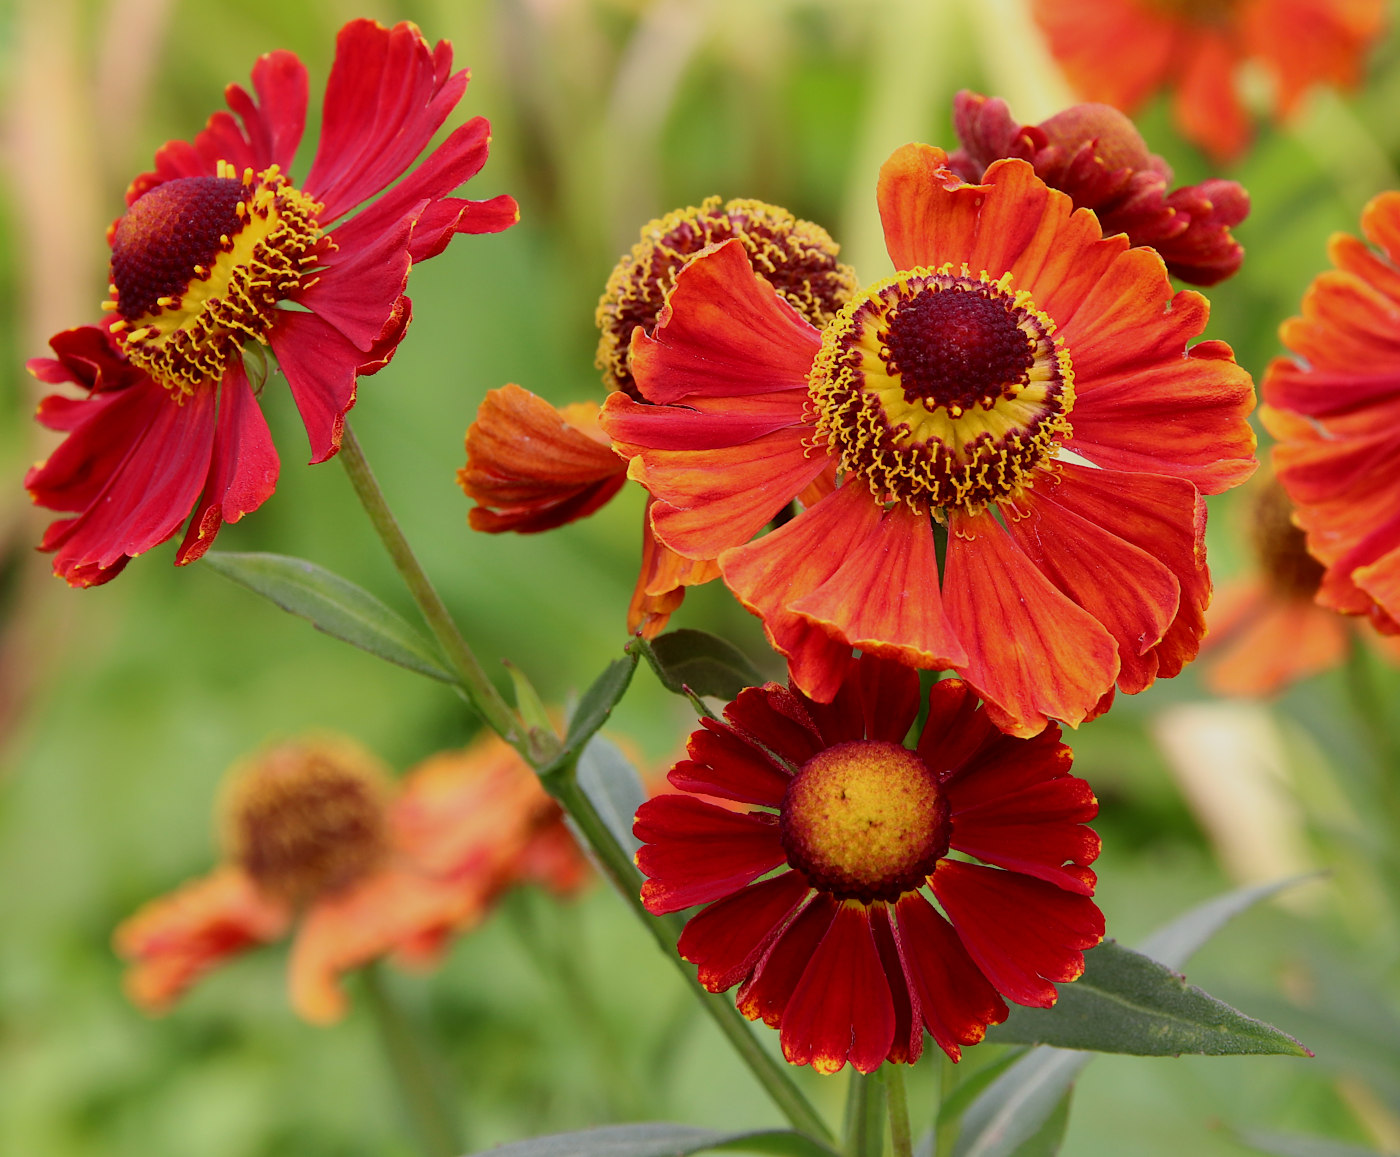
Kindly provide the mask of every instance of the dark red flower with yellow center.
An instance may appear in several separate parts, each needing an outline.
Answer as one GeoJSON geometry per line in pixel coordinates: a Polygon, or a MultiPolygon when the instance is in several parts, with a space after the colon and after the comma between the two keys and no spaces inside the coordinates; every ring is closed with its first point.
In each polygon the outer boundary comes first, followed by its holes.
{"type": "Polygon", "coordinates": [[[1278,478],[1296,508],[1295,519],[1306,533],[1308,550],[1325,566],[1317,601],[1344,614],[1367,615],[1384,634],[1400,634],[1400,439],[1396,434],[1400,406],[1400,191],[1373,198],[1362,213],[1362,228],[1375,250],[1353,236],[1334,236],[1329,251],[1335,268],[1318,275],[1302,300],[1302,316],[1285,321],[1279,334],[1296,358],[1279,358],[1270,366],[1262,387],[1264,424],[1278,440],[1272,455],[1278,478]]]}
{"type": "MultiPolygon", "coordinates": [[[[652,330],[682,267],[711,244],[734,239],[782,297],[817,327],[829,322],[857,288],[853,269],[837,260],[839,248],[824,229],[771,204],[749,199],[721,200],[718,195],[646,223],[638,241],[613,269],[594,315],[601,334],[595,359],[606,386],[641,401],[627,361],[634,329],[652,330]]],[[[513,384],[488,393],[466,435],[467,465],[457,473],[462,490],[478,504],[469,517],[472,528],[490,533],[544,531],[586,516],[611,499],[624,482],[627,464],[608,448],[609,441],[598,425],[596,406],[580,404],[559,409],[513,384]]],[[[644,521],[641,566],[628,613],[628,630],[649,638],[659,634],[682,601],[686,587],[719,577],[713,561],[686,559],[655,539],[648,516],[644,521]]]]}
{"type": "Polygon", "coordinates": [[[1277,113],[1286,117],[1296,110],[1306,90],[1318,83],[1352,86],[1359,80],[1364,53],[1379,37],[1385,24],[1385,0],[1033,0],[1033,13],[1073,86],[1088,100],[1106,102],[1131,113],[1161,87],[1173,88],[1173,115],[1180,132],[1219,160],[1227,160],[1242,152],[1250,137],[1249,119],[1236,87],[1238,66],[1246,60],[1258,61],[1273,80],[1277,113]]]}
{"type": "Polygon", "coordinates": [[[786,304],[732,242],[718,246],[682,269],[654,334],[634,336],[631,366],[647,405],[614,393],[604,408],[603,425],[653,497],[652,524],[660,541],[688,558],[716,558],[727,584],[763,624],[803,692],[825,702],[837,692],[851,647],[922,668],[953,668],[978,690],[999,727],[1032,735],[1053,718],[1076,724],[1103,707],[1114,685],[1130,694],[1176,672],[1197,653],[1210,586],[1204,558],[1204,494],[1234,486],[1253,471],[1252,382],[1222,342],[1187,343],[1204,328],[1208,304],[1195,292],[1173,293],[1160,257],[1117,236],[1102,239],[1097,218],[1039,180],[1025,161],[997,161],[979,186],[961,183],[938,148],[911,145],[898,150],[881,171],[878,199],[896,275],[863,291],[819,332],[786,304]],[[805,509],[777,530],[749,542],[795,498],[805,509]]]}
{"type": "Polygon", "coordinates": [[[954,99],[954,127],[963,146],[949,157],[949,167],[970,182],[980,181],[988,165],[1001,158],[1016,157],[1028,160],[1045,183],[1070,195],[1076,208],[1090,208],[1099,217],[1105,236],[1123,231],[1133,245],[1148,245],[1159,251],[1172,275],[1193,284],[1211,286],[1237,273],[1245,252],[1229,231],[1249,214],[1249,195],[1237,182],[1215,179],[1167,192],[1173,172],[1162,158],[1152,153],[1130,119],[1109,104],[1083,104],[1068,108],[1036,126],[1016,123],[1005,101],[963,90],[954,99]]]}
{"type": "Polygon", "coordinates": [[[29,370],[46,383],[75,383],[87,391],[81,400],[54,394],[40,405],[39,421],[69,436],[47,461],[31,469],[25,483],[37,504],[75,515],[51,524],[41,544],[55,554],[54,571],[76,586],[111,580],[130,558],[171,537],[194,511],[175,562],[190,563],[207,550],[221,526],[257,508],[275,490],[279,461],[245,363],[245,343],[271,347],[307,429],[314,463],[336,454],[359,378],[387,365],[408,324],[411,306],[404,292],[410,266],[442,251],[456,233],[498,232],[517,220],[515,201],[504,196],[480,203],[449,195],[486,161],[490,125],[479,116],[454,130],[418,164],[414,163],[463,95],[469,74],[451,71],[451,45],[430,46],[415,27],[359,20],[342,28],[326,93],[320,144],[305,181],[294,185],[287,173],[303,131],[307,101],[306,69],[294,55],[280,50],[260,58],[251,74],[258,102],[237,85],[226,91],[231,113],[217,112],[192,143],[171,142],[157,152],[155,170],[136,178],[127,193],[127,212],[111,228],[111,284],[108,322],[59,333],[51,341],[56,358],[33,359],[29,370]]]}
{"type": "Polygon", "coordinates": [[[677,947],[712,993],[740,985],[736,1001],[743,1014],[778,1028],[787,1060],[832,1073],[849,1061],[864,1073],[887,1061],[913,1063],[922,1053],[924,1029],[953,1060],[1008,1014],[1003,998],[1041,1008],[1056,1002],[1055,981],[1073,981],[1083,971],[1083,951],[1102,939],[1104,919],[1092,900],[1100,839],[1085,825],[1098,811],[1088,783],[1069,774],[1072,755],[1053,726],[1028,741],[1000,733],[965,682],[945,679],[930,690],[928,717],[912,750],[904,744],[919,709],[919,678],[908,668],[867,655],[851,659],[830,705],[774,684],[746,690],[724,711],[724,721],[705,719],[669,778],[684,794],[655,797],[637,811],[645,906],[656,915],[707,904],[686,926],[677,947]]]}

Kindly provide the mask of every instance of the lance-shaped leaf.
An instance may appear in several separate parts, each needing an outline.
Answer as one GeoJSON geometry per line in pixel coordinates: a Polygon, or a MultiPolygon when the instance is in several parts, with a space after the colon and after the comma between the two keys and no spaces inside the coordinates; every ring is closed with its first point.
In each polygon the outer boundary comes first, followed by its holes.
{"type": "Polygon", "coordinates": [[[584,747],[577,764],[577,781],[619,845],[632,857],[641,845],[632,830],[636,810],[646,800],[646,792],[640,777],[632,763],[615,743],[601,735],[594,735],[584,747]]]}
{"type": "Polygon", "coordinates": [[[1047,1044],[1057,1047],[1148,1056],[1274,1054],[1310,1056],[1310,1052],[1292,1037],[1263,1022],[1251,1018],[1189,983],[1178,973],[1109,939],[1085,954],[1085,972],[1079,980],[1061,988],[1057,1004],[1048,1010],[1015,1007],[1005,1023],[988,1032],[988,1038],[1004,1043],[1047,1044]]]}
{"type": "Polygon", "coordinates": [[[659,636],[650,641],[647,655],[661,682],[671,691],[682,695],[686,688],[697,695],[732,700],[746,687],[758,685],[765,680],[743,652],[726,640],[706,632],[692,629],[679,629],[659,636]]]}
{"type": "Polygon", "coordinates": [[[678,1157],[707,1152],[743,1152],[781,1157],[836,1157],[832,1149],[802,1134],[786,1130],[723,1132],[696,1127],[669,1124],[647,1123],[603,1127],[579,1132],[547,1136],[501,1146],[482,1152],[493,1157],[678,1157]]]}
{"type": "Polygon", "coordinates": [[[584,746],[603,725],[629,686],[638,661],[637,654],[630,652],[622,658],[611,662],[582,696],[570,718],[562,748],[548,764],[540,769],[539,773],[543,778],[556,773],[580,753],[584,746]]]}
{"type": "Polygon", "coordinates": [[[457,678],[446,668],[432,644],[392,610],[363,588],[309,561],[270,553],[209,552],[204,557],[204,565],[266,598],[288,612],[309,620],[317,629],[390,662],[447,683],[457,684],[457,678]]]}
{"type": "Polygon", "coordinates": [[[1376,1151],[1328,1139],[1282,1134],[1270,1132],[1244,1130],[1235,1135],[1241,1143],[1275,1157],[1382,1157],[1376,1151]]]}

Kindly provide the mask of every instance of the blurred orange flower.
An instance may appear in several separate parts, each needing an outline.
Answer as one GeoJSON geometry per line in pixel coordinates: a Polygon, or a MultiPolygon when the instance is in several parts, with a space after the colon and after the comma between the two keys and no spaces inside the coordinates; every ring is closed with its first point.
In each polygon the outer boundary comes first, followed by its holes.
{"type": "MultiPolygon", "coordinates": [[[[783,298],[817,327],[833,318],[857,287],[853,269],[836,261],[839,248],[825,230],[778,207],[749,199],[723,202],[717,196],[647,223],[634,247],[614,268],[594,316],[601,333],[595,361],[607,388],[644,402],[630,371],[629,345],[634,329],[650,332],[658,323],[679,271],[705,247],[737,238],[755,266],[783,298]]],[[[591,514],[614,496],[627,476],[627,461],[612,452],[598,425],[598,406],[588,403],[557,408],[516,385],[489,392],[466,436],[467,464],[457,473],[460,486],[478,504],[470,515],[470,526],[479,531],[531,533],[551,529],[591,514]]],[[[685,587],[704,583],[720,576],[715,562],[680,557],[652,535],[649,499],[643,522],[642,563],[628,612],[628,630],[650,638],[660,633],[683,599],[685,587]]]]}
{"type": "Polygon", "coordinates": [[[450,936],[476,926],[506,887],[533,880],[563,894],[583,885],[589,872],[555,805],[511,747],[490,734],[463,750],[441,753],[414,768],[397,785],[374,757],[349,739],[320,736],[295,740],[267,749],[233,771],[223,808],[225,859],[212,873],[151,902],[119,926],[113,938],[117,953],[130,962],[125,985],[132,1000],[149,1013],[165,1012],[200,977],[234,955],[278,939],[296,924],[289,978],[292,1006],[312,1023],[332,1023],[347,1011],[340,975],[386,955],[407,966],[434,965],[450,936]]]}
{"type": "Polygon", "coordinates": [[[1033,14],[1047,36],[1050,49],[1081,96],[1132,112],[1159,88],[1172,87],[1174,120],[1181,132],[1220,162],[1242,153],[1250,137],[1250,122],[1234,81],[1237,68],[1245,60],[1258,61],[1273,82],[1277,115],[1288,116],[1296,109],[1305,91],[1318,82],[1350,87],[1359,81],[1364,53],[1379,38],[1384,26],[1385,0],[1032,0],[1033,14]]]}

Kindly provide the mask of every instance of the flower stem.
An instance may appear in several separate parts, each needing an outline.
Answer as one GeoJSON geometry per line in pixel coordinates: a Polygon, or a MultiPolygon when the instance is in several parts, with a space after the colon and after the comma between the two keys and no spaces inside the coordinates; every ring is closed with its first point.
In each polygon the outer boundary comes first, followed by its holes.
{"type": "Polygon", "coordinates": [[[673,917],[655,917],[645,909],[640,897],[642,877],[623,848],[618,844],[576,780],[572,762],[544,782],[566,810],[594,852],[602,870],[632,908],[664,954],[680,972],[708,1014],[794,1128],[828,1144],[832,1139],[829,1129],[781,1065],[762,1048],[745,1019],[730,1000],[721,995],[709,993],[700,988],[676,949],[680,922],[673,917]]]}
{"type": "Polygon", "coordinates": [[[853,1068],[848,1089],[845,1124],[845,1154],[849,1157],[882,1157],[883,1151],[884,1121],[883,1086],[878,1076],[863,1074],[853,1068]]]}
{"type": "Polygon", "coordinates": [[[398,1085],[406,1112],[425,1152],[431,1157],[457,1157],[463,1150],[456,1123],[434,1076],[433,1065],[424,1043],[388,991],[376,961],[361,969],[364,986],[383,1046],[398,1085]]]}
{"type": "Polygon", "coordinates": [[[493,685],[461,634],[441,598],[419,563],[388,504],[348,421],[344,427],[339,455],[357,495],[395,566],[459,678],[462,691],[488,724],[509,743],[521,750],[526,739],[514,712],[493,685]]]}
{"type": "Polygon", "coordinates": [[[893,1157],[913,1157],[913,1145],[903,1071],[897,1064],[887,1063],[881,1069],[885,1085],[893,1157]]]}

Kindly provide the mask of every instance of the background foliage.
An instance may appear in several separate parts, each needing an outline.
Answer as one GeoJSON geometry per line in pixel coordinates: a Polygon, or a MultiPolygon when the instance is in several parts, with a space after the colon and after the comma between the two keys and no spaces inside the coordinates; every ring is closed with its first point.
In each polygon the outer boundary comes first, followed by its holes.
{"type": "MultiPolygon", "coordinates": [[[[503,236],[466,238],[413,274],[414,328],[393,365],[365,384],[352,419],[393,505],[479,654],[518,663],[550,702],[564,702],[620,651],[637,547],[640,493],[632,490],[589,521],[538,538],[472,536],[454,479],[464,430],[485,390],[512,380],[557,402],[600,397],[591,313],[608,271],[645,219],[712,193],[770,199],[829,227],[866,282],[885,274],[873,194],[878,161],[910,138],[951,146],[950,97],[964,85],[1005,96],[1023,120],[1036,121],[1068,102],[1016,0],[479,0],[199,4],[169,0],[6,0],[0,7],[3,178],[0,229],[0,521],[0,1151],[32,1157],[411,1153],[363,1005],[334,1030],[304,1026],[285,1007],[282,952],[263,951],[219,972],[164,1021],[147,1020],[124,1001],[109,933],[138,904],[207,869],[217,851],[211,810],[223,768],[265,739],[323,727],[353,734],[400,769],[471,736],[473,724],[449,690],[342,646],[199,565],[176,572],[167,545],[100,590],[68,592],[31,550],[42,524],[17,482],[49,446],[28,418],[37,393],[21,367],[53,331],[94,318],[105,282],[103,228],[120,210],[122,188],[164,140],[192,135],[261,51],[290,47],[307,62],[318,94],[340,24],[356,15],[415,20],[475,71],[463,109],[492,118],[494,155],[470,195],[516,194],[523,221],[503,236]]],[[[1078,1157],[1243,1153],[1236,1129],[1320,1134],[1371,1147],[1400,1149],[1397,925],[1373,865],[1392,835],[1367,828],[1377,768],[1340,672],[1314,681],[1268,707],[1212,701],[1194,667],[1073,735],[1077,766],[1103,800],[1100,907],[1124,944],[1219,889],[1313,865],[1333,868],[1331,880],[1243,917],[1196,957],[1191,980],[1304,1039],[1318,1058],[1105,1059],[1085,1071],[1064,1148],[1078,1157]],[[1185,750],[1197,774],[1178,780],[1169,753],[1185,750]]],[[[517,893],[431,977],[388,977],[403,1000],[430,1021],[471,1147],[610,1120],[652,1118],[739,1129],[777,1120],[617,900],[598,886],[569,908],[517,893]]],[[[1321,266],[1329,232],[1352,229],[1367,197],[1400,182],[1400,32],[1375,53],[1367,89],[1351,98],[1319,92],[1296,124],[1272,130],[1229,172],[1253,193],[1243,273],[1214,292],[1211,328],[1257,376],[1279,349],[1274,332],[1321,266]]],[[[337,465],[304,468],[304,438],[285,390],[263,398],[284,462],[278,493],[256,516],[223,531],[220,548],[313,558],[414,615],[337,465]]],[[[692,717],[643,670],[612,722],[658,768],[674,757],[692,717]]],[[[774,676],[758,627],[716,584],[691,595],[675,622],[732,637],[774,676]]],[[[1212,504],[1213,568],[1220,577],[1244,569],[1239,496],[1212,504]]],[[[1174,135],[1160,100],[1139,121],[1184,182],[1209,176],[1205,161],[1174,135]]],[[[797,1073],[818,1105],[836,1112],[845,1082],[797,1073]]],[[[940,1066],[925,1061],[910,1084],[917,1130],[940,1066]]],[[[1377,669],[1390,704],[1400,702],[1396,672],[1377,669]]],[[[961,1075],[998,1055],[974,1049],[961,1075]]]]}

